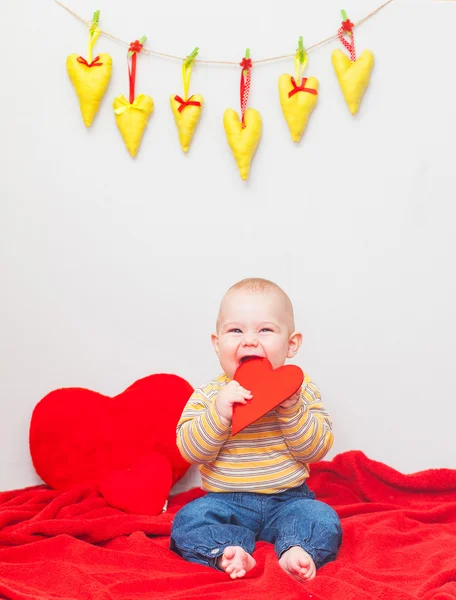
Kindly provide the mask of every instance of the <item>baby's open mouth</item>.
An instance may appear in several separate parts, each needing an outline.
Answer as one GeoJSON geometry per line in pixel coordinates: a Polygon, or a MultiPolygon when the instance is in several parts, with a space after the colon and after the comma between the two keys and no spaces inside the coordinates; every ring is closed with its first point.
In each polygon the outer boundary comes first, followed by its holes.
{"type": "Polygon", "coordinates": [[[262,358],[262,357],[255,355],[249,355],[241,358],[239,362],[241,364],[249,360],[262,358]]]}

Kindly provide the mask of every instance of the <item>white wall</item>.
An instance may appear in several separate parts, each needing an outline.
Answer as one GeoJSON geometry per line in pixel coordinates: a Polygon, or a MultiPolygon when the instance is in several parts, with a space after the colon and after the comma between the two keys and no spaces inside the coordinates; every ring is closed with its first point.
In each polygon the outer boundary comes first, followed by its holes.
{"type": "MultiPolygon", "coordinates": [[[[65,71],[65,57],[74,51],[85,55],[86,29],[51,0],[24,3],[19,24],[17,2],[0,3],[2,61],[0,219],[0,490],[20,487],[37,482],[28,453],[28,426],[33,407],[50,389],[81,385],[113,396],[137,379],[153,372],[176,372],[197,386],[220,371],[209,341],[220,297],[228,286],[244,276],[263,276],[277,281],[292,296],[305,343],[297,361],[320,386],[337,435],[331,455],[353,448],[406,472],[435,467],[456,467],[456,446],[454,442],[456,332],[454,258],[456,254],[454,148],[456,130],[454,68],[456,2],[396,1],[355,31],[358,51],[369,47],[377,58],[372,80],[358,116],[352,118],[343,102],[329,58],[338,41],[311,52],[307,74],[320,78],[320,96],[303,141],[298,147],[290,141],[278,101],[277,77],[292,70],[292,59],[253,67],[250,102],[263,116],[264,131],[248,183],[240,180],[223,132],[222,117],[225,107],[238,108],[239,67],[196,66],[191,89],[205,97],[203,115],[188,157],[181,152],[169,106],[169,94],[182,92],[179,62],[144,55],[139,57],[137,91],[152,95],[157,105],[136,160],[130,159],[116,128],[111,107],[113,97],[129,91],[124,47],[102,36],[95,49],[112,54],[115,70],[95,126],[87,132],[81,121],[76,98],[65,71]]],[[[87,20],[100,7],[102,28],[128,41],[147,33],[149,48],[185,56],[198,44],[201,58],[239,61],[248,45],[253,59],[294,52],[299,34],[308,46],[338,31],[340,7],[356,22],[377,6],[381,0],[353,0],[344,6],[312,1],[263,2],[261,12],[245,1],[176,0],[162,4],[133,0],[129,4],[67,0],[87,20]]]]}

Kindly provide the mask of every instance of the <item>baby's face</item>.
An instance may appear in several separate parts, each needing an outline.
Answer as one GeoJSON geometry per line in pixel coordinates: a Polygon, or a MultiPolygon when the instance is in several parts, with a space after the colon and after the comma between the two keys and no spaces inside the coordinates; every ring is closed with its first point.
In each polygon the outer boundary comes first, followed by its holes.
{"type": "Polygon", "coordinates": [[[283,365],[287,358],[293,357],[300,345],[300,333],[299,342],[296,348],[296,340],[293,341],[293,317],[285,299],[275,290],[258,291],[240,290],[235,290],[228,293],[223,300],[219,315],[217,333],[212,336],[214,347],[219,357],[220,363],[225,373],[232,379],[237,368],[246,357],[252,356],[265,357],[270,361],[274,369],[283,365]]]}

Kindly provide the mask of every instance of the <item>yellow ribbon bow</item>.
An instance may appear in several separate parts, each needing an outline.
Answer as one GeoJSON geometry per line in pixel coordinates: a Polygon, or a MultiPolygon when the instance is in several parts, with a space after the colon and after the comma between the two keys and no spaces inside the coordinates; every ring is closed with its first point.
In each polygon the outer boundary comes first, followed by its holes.
{"type": "Polygon", "coordinates": [[[119,101],[123,103],[123,106],[120,107],[114,110],[115,114],[119,115],[122,114],[128,110],[133,109],[144,111],[146,107],[138,106],[140,101],[143,96],[143,94],[139,94],[135,99],[133,103],[131,105],[124,97],[123,99],[119,98],[119,101]]]}

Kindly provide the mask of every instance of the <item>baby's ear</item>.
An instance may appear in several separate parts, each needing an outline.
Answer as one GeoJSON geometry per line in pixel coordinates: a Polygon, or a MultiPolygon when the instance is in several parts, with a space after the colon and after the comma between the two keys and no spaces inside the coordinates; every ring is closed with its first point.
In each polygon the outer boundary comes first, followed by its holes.
{"type": "Polygon", "coordinates": [[[300,348],[302,343],[302,334],[299,332],[294,332],[290,335],[289,340],[289,345],[288,349],[287,358],[293,358],[296,354],[300,348]]]}
{"type": "Polygon", "coordinates": [[[219,339],[217,334],[213,333],[211,336],[211,340],[215,351],[217,355],[219,352],[219,339]]]}

